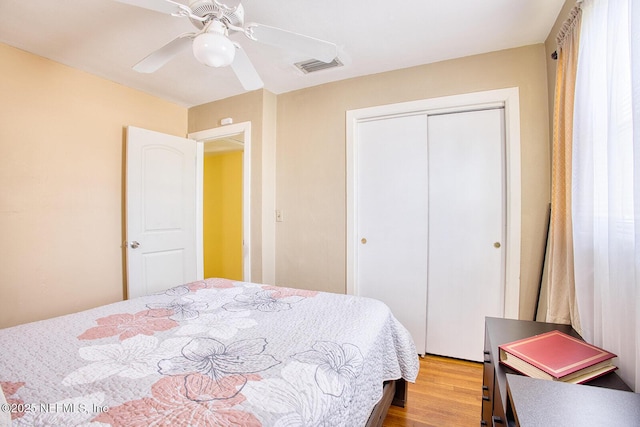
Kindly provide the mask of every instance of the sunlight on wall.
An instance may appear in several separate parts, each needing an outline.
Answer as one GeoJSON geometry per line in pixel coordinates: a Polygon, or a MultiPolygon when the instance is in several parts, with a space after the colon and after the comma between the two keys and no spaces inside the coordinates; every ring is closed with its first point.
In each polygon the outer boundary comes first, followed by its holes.
{"type": "Polygon", "coordinates": [[[126,271],[123,267],[124,215],[124,128],[131,125],[172,135],[183,136],[187,133],[188,112],[186,108],[135,90],[0,43],[0,156],[0,182],[2,187],[0,199],[0,296],[0,328],[70,313],[122,300],[126,271]]]}

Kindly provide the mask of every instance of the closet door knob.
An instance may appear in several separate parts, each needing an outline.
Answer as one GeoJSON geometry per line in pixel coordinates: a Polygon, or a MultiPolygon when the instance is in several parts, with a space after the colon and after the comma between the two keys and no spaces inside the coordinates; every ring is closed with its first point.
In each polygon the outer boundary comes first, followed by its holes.
{"type": "Polygon", "coordinates": [[[362,238],[361,241],[362,244],[366,244],[367,243],[367,239],[366,238],[362,238]]]}
{"type": "Polygon", "coordinates": [[[500,242],[496,242],[492,245],[496,248],[500,248],[501,246],[500,242]]]}
{"type": "Polygon", "coordinates": [[[140,245],[140,243],[136,241],[132,241],[130,245],[131,248],[133,249],[137,249],[140,245]]]}

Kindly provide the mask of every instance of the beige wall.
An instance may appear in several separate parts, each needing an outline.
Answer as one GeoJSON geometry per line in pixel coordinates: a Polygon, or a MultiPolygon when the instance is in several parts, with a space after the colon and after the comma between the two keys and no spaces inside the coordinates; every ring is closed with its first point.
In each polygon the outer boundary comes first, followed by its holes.
{"type": "Polygon", "coordinates": [[[133,125],[176,135],[186,135],[187,109],[145,94],[25,52],[0,44],[0,227],[0,327],[46,318],[120,300],[123,296],[122,242],[123,238],[123,127],[133,125]]]}
{"type": "Polygon", "coordinates": [[[345,114],[347,110],[379,105],[501,88],[520,87],[522,179],[522,224],[520,318],[532,319],[540,276],[549,194],[549,153],[547,79],[544,44],[490,53],[338,82],[278,95],[277,139],[277,208],[283,210],[285,220],[276,226],[276,278],[278,284],[345,293],[346,256],[345,189],[345,114]]]}
{"type": "Polygon", "coordinates": [[[522,223],[521,318],[532,318],[540,272],[549,189],[549,119],[545,46],[537,45],[480,55],[333,83],[276,96],[268,91],[261,90],[187,109],[27,53],[0,44],[1,97],[0,108],[0,260],[0,327],[62,314],[118,300],[123,296],[122,248],[123,232],[123,126],[132,125],[176,135],[218,127],[221,118],[232,117],[235,123],[252,121],[252,280],[299,287],[345,293],[346,250],[345,199],[345,111],[377,105],[516,86],[520,88],[522,175],[522,223]],[[284,222],[274,223],[274,208],[283,210],[284,222]]]}

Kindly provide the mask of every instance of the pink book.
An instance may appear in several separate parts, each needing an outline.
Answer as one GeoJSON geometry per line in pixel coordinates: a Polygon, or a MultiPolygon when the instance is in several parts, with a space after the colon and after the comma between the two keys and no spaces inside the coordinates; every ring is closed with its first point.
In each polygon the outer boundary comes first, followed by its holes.
{"type": "Polygon", "coordinates": [[[612,359],[617,355],[556,330],[508,343],[500,346],[500,362],[513,369],[531,377],[573,383],[582,383],[617,369],[612,363],[612,359]]]}

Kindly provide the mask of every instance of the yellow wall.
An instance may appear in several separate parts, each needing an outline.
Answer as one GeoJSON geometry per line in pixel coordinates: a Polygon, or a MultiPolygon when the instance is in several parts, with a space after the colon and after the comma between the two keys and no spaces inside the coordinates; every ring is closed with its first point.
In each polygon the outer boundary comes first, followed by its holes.
{"type": "Polygon", "coordinates": [[[187,109],[49,60],[0,44],[0,183],[0,327],[46,318],[120,300],[123,296],[123,162],[124,126],[132,125],[184,137],[187,129],[187,109]]]}
{"type": "Polygon", "coordinates": [[[203,226],[204,278],[220,277],[241,281],[243,277],[242,252],[242,151],[236,151],[228,153],[204,155],[204,171],[203,226]]]}

